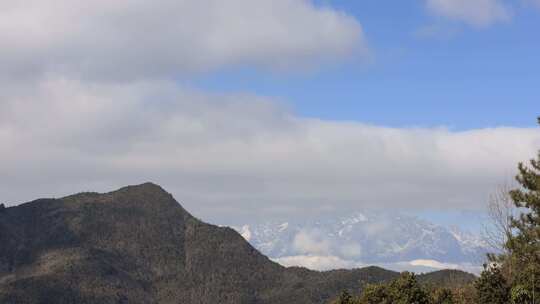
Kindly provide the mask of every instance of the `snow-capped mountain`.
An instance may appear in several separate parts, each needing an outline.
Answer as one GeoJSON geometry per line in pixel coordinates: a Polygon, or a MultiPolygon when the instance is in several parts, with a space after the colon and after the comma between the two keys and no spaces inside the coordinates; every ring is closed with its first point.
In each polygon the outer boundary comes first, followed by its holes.
{"type": "Polygon", "coordinates": [[[481,265],[488,247],[480,236],[460,230],[455,227],[444,227],[413,216],[396,213],[370,211],[356,213],[344,216],[325,216],[325,218],[276,220],[259,223],[251,223],[235,226],[238,232],[256,248],[273,259],[285,265],[298,265],[321,269],[364,266],[368,264],[384,266],[388,268],[417,270],[423,267],[427,269],[446,268],[459,268],[475,272],[476,266],[481,265]]]}

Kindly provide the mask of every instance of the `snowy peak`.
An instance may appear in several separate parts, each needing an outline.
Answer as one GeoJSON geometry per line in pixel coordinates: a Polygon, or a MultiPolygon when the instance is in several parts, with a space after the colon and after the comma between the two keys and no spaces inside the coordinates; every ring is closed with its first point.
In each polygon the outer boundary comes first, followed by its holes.
{"type": "Polygon", "coordinates": [[[288,266],[297,265],[320,269],[331,269],[333,265],[338,268],[358,267],[365,265],[380,265],[401,270],[419,266],[435,269],[442,265],[452,268],[468,269],[481,262],[487,251],[487,246],[478,235],[462,231],[455,227],[444,227],[416,217],[398,213],[364,211],[345,216],[336,216],[328,215],[323,218],[296,220],[291,219],[248,224],[238,226],[237,231],[255,247],[271,258],[288,266]],[[399,265],[399,267],[393,267],[388,265],[399,265]],[[317,267],[318,263],[325,267],[317,267]]]}
{"type": "Polygon", "coordinates": [[[238,230],[237,230],[241,235],[242,237],[248,241],[252,240],[251,239],[251,232],[249,228],[249,225],[244,225],[238,230]]]}

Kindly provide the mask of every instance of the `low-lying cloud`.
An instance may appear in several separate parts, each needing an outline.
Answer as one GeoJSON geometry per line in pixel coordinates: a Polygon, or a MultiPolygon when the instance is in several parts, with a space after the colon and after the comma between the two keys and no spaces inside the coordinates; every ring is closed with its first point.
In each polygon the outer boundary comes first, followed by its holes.
{"type": "Polygon", "coordinates": [[[360,268],[366,266],[353,261],[344,260],[336,256],[328,255],[299,255],[297,256],[293,256],[274,259],[274,261],[284,266],[289,267],[295,266],[308,268],[309,269],[323,271],[337,269],[341,269],[360,268]]]}
{"type": "Polygon", "coordinates": [[[480,266],[468,263],[455,264],[445,263],[433,260],[416,260],[391,263],[366,264],[352,260],[345,259],[331,255],[298,255],[272,259],[276,262],[287,267],[303,267],[314,270],[323,271],[338,269],[344,269],[361,268],[369,266],[377,266],[396,271],[413,271],[419,273],[447,269],[457,269],[476,274],[478,274],[482,271],[482,267],[480,266]]]}
{"type": "Polygon", "coordinates": [[[298,253],[307,254],[307,253],[314,254],[329,254],[331,245],[329,240],[321,235],[319,231],[301,231],[296,234],[293,240],[293,247],[298,253]]]}
{"type": "Polygon", "coordinates": [[[161,184],[191,211],[205,218],[271,214],[301,214],[339,209],[388,208],[408,209],[421,208],[442,209],[483,208],[489,193],[501,182],[513,175],[518,161],[525,161],[533,156],[540,145],[540,130],[523,128],[493,128],[454,132],[444,128],[390,128],[350,122],[300,118],[271,99],[247,94],[209,94],[164,81],[108,84],[93,84],[72,80],[51,78],[34,86],[0,92],[3,101],[0,105],[0,190],[3,199],[13,204],[41,196],[58,196],[86,190],[106,191],[122,185],[138,183],[150,180],[161,184]]]}

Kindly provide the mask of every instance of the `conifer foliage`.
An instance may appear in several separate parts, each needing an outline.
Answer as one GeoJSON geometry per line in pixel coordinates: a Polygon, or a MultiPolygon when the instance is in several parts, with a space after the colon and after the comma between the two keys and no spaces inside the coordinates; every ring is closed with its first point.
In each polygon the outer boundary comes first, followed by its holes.
{"type": "Polygon", "coordinates": [[[512,220],[512,226],[516,229],[516,233],[508,241],[507,246],[510,251],[519,262],[530,264],[536,264],[540,263],[540,150],[536,159],[531,159],[529,167],[521,162],[518,167],[519,173],[516,178],[521,187],[510,192],[512,199],[517,207],[525,210],[519,217],[512,220]]]}
{"type": "Polygon", "coordinates": [[[476,303],[481,304],[504,304],[508,303],[509,295],[509,289],[508,284],[506,280],[502,274],[499,267],[491,266],[484,265],[484,269],[485,268],[480,277],[475,283],[476,293],[476,303]]]}
{"type": "Polygon", "coordinates": [[[407,272],[403,272],[399,277],[386,284],[371,284],[366,286],[359,298],[353,297],[348,293],[343,293],[339,299],[333,302],[333,304],[440,304],[450,304],[454,302],[446,302],[441,298],[442,302],[435,302],[430,298],[426,287],[421,285],[418,281],[414,273],[407,272]]]}
{"type": "MultiPolygon", "coordinates": [[[[515,303],[540,303],[540,287],[538,281],[540,277],[540,151],[538,151],[537,158],[530,160],[528,165],[521,163],[518,166],[518,173],[516,179],[520,186],[519,188],[511,191],[510,195],[516,207],[520,208],[521,214],[517,217],[512,219],[512,225],[514,232],[510,237],[506,245],[509,254],[501,260],[504,261],[503,265],[508,271],[508,278],[512,287],[511,296],[515,303]]],[[[537,121],[540,125],[540,116],[537,121]]]]}
{"type": "MultiPolygon", "coordinates": [[[[528,164],[519,163],[516,179],[520,187],[509,192],[510,196],[514,204],[518,209],[519,215],[511,218],[511,230],[508,236],[508,240],[504,246],[504,254],[497,256],[491,255],[491,265],[485,269],[480,278],[476,283],[477,300],[480,304],[487,303],[539,304],[540,287],[538,281],[540,277],[540,152],[539,150],[536,159],[532,159],[528,164]]],[[[540,117],[537,121],[540,125],[540,117]]]]}

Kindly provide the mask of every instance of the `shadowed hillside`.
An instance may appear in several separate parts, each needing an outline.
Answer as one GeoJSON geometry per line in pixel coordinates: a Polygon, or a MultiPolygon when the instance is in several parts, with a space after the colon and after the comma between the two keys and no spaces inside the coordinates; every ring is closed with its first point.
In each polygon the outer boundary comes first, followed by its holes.
{"type": "Polygon", "coordinates": [[[429,273],[427,273],[419,276],[419,281],[420,283],[439,287],[442,286],[450,288],[454,288],[463,286],[475,280],[477,278],[472,274],[458,270],[442,270],[429,273]]]}
{"type": "MultiPolygon", "coordinates": [[[[274,263],[254,249],[233,229],[206,224],[193,217],[178,204],[172,196],[156,185],[148,183],[143,185],[126,187],[107,194],[83,193],[60,199],[41,199],[15,207],[0,210],[0,303],[254,303],[325,303],[339,294],[343,290],[357,291],[362,284],[386,281],[396,277],[397,273],[374,267],[352,270],[318,272],[296,267],[286,268],[274,263]]],[[[446,282],[442,274],[430,274],[439,282],[446,282]]],[[[464,274],[465,281],[473,279],[464,274]]]]}

